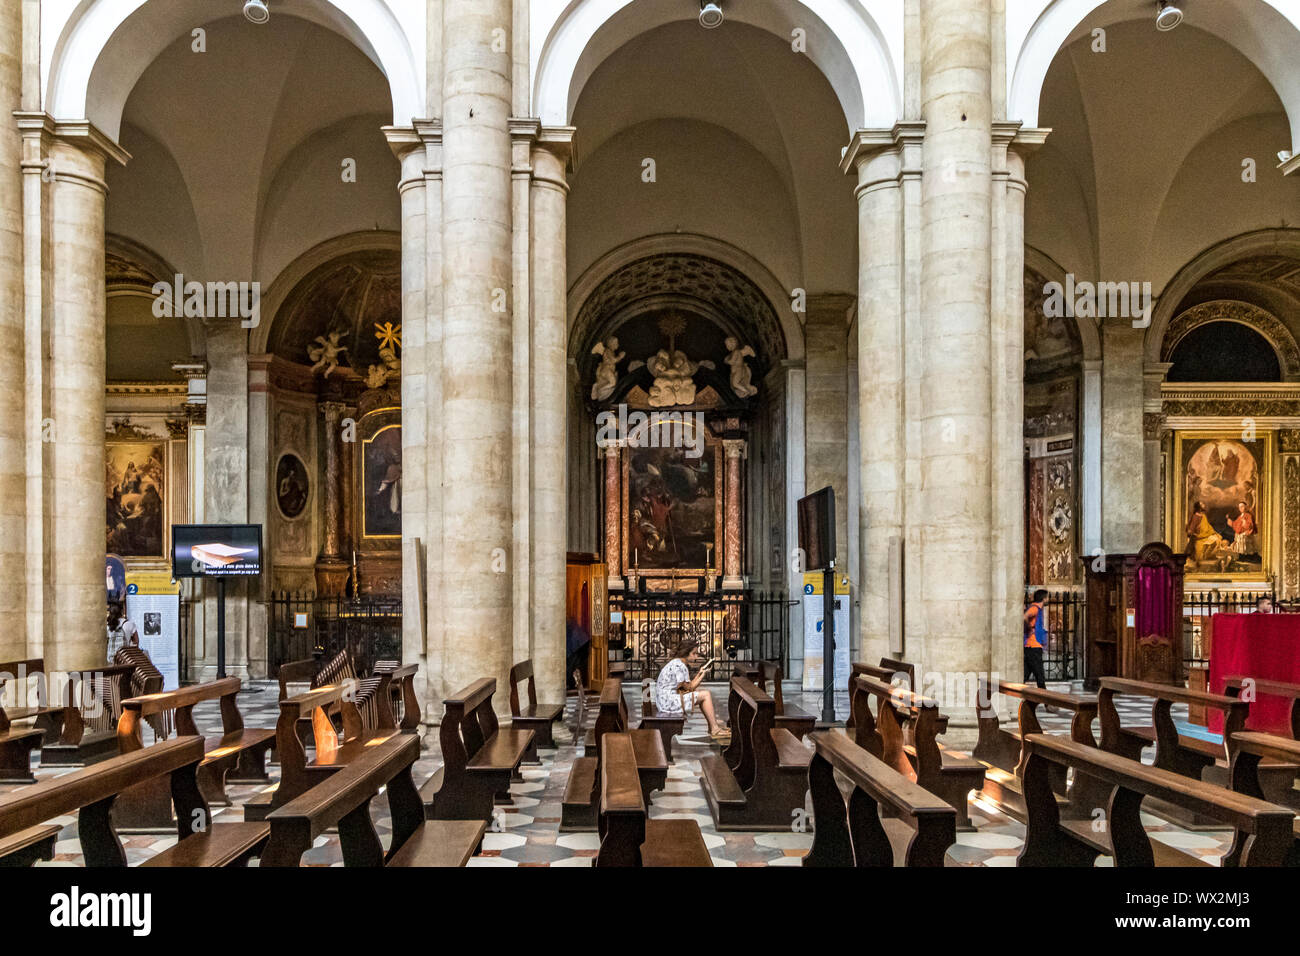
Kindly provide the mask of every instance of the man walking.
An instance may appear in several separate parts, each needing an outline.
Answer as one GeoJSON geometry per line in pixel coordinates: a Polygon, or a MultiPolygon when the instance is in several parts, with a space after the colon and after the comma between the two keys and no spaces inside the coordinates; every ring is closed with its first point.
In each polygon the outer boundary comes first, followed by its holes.
{"type": "Polygon", "coordinates": [[[1040,588],[1033,593],[1033,600],[1024,613],[1024,680],[1026,684],[1032,676],[1039,688],[1046,689],[1045,674],[1043,657],[1047,642],[1046,614],[1044,608],[1044,603],[1048,596],[1048,590],[1040,588]]]}

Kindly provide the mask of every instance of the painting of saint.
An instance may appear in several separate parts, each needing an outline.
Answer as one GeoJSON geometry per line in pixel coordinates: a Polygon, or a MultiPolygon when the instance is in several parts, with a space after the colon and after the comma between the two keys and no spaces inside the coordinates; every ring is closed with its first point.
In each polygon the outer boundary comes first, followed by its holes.
{"type": "Polygon", "coordinates": [[[276,471],[276,494],[278,506],[285,518],[295,519],[303,513],[308,499],[308,480],[305,467],[299,458],[292,454],[285,454],[279,461],[276,471]]]}
{"type": "Polygon", "coordinates": [[[363,534],[368,537],[395,537],[401,535],[401,488],[402,454],[401,425],[390,425],[381,429],[363,444],[363,481],[364,491],[363,534]]]}
{"type": "Polygon", "coordinates": [[[106,551],[123,557],[164,557],[164,476],[165,444],[152,442],[115,442],[106,444],[106,551]]]}
{"type": "Polygon", "coordinates": [[[715,464],[711,448],[700,457],[689,457],[684,448],[647,448],[629,448],[628,546],[630,559],[636,567],[648,569],[703,569],[712,563],[711,550],[715,542],[715,464]]]}
{"type": "Polygon", "coordinates": [[[1264,563],[1260,509],[1266,493],[1256,452],[1242,442],[1225,439],[1187,441],[1181,444],[1184,480],[1185,547],[1188,555],[1187,572],[1215,574],[1262,574],[1264,563]]]}

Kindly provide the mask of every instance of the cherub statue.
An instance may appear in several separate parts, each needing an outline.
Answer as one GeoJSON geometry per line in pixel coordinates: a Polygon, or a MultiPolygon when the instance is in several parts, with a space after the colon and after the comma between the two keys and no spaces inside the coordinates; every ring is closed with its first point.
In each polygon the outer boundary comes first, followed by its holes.
{"type": "Polygon", "coordinates": [[[730,382],[732,390],[738,398],[748,398],[756,394],[758,389],[751,384],[751,371],[746,362],[746,358],[754,357],[756,353],[749,345],[741,347],[737,339],[729,336],[725,340],[724,345],[728,352],[725,362],[731,367],[730,382]]]}
{"type": "Polygon", "coordinates": [[[661,349],[644,363],[654,378],[649,394],[649,402],[652,407],[666,407],[676,405],[688,405],[694,402],[697,389],[692,376],[702,367],[713,369],[715,364],[707,359],[692,363],[683,351],[661,349]]]}
{"type": "Polygon", "coordinates": [[[366,382],[369,388],[381,388],[385,386],[391,381],[399,381],[401,374],[401,361],[391,346],[385,345],[379,349],[379,355],[384,364],[369,366],[366,382]]]}
{"type": "Polygon", "coordinates": [[[610,337],[602,343],[598,342],[592,349],[591,354],[602,356],[596,372],[595,379],[591,392],[592,399],[598,401],[606,399],[613,393],[617,383],[616,365],[625,357],[625,353],[618,351],[619,343],[617,337],[610,337]]]}
{"type": "Polygon", "coordinates": [[[339,355],[348,348],[339,344],[339,340],[343,333],[339,331],[333,331],[324,336],[317,336],[315,341],[319,345],[313,346],[308,346],[308,357],[315,363],[312,367],[313,373],[324,369],[324,377],[328,378],[331,373],[339,367],[339,355]]]}

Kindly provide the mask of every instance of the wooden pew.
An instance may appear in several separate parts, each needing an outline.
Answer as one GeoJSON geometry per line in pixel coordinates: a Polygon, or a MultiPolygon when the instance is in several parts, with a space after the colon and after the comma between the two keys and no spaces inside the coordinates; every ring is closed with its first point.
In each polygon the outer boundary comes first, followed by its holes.
{"type": "MultiPolygon", "coordinates": [[[[117,728],[119,752],[125,754],[144,749],[143,724],[147,717],[173,711],[177,733],[181,736],[201,736],[193,720],[192,708],[202,701],[219,700],[223,725],[223,735],[204,740],[205,756],[198,769],[198,781],[206,802],[231,805],[224,788],[227,774],[233,771],[232,779],[255,784],[269,781],[264,764],[265,754],[274,741],[275,733],[272,729],[245,729],[236,702],[236,696],[241,688],[240,678],[225,679],[125,700],[117,728]]],[[[116,824],[120,829],[143,831],[170,829],[172,823],[172,807],[165,781],[157,777],[125,791],[115,806],[116,824]]]]}
{"type": "Polygon", "coordinates": [[[757,679],[750,678],[756,686],[766,691],[769,680],[773,688],[771,696],[775,699],[776,726],[789,730],[796,738],[801,739],[814,730],[817,717],[807,713],[793,705],[787,706],[784,701],[782,685],[783,672],[779,662],[763,660],[757,663],[757,679]]]}
{"type": "MultiPolygon", "coordinates": [[[[1300,764],[1300,741],[1257,732],[1235,733],[1232,740],[1231,786],[1234,791],[1260,799],[1268,799],[1261,777],[1261,765],[1267,760],[1289,765],[1300,764]]],[[[1293,842],[1283,865],[1294,867],[1300,866],[1300,816],[1293,823],[1293,842]]],[[[1224,866],[1238,866],[1247,847],[1238,840],[1223,861],[1224,866]]]]}
{"type": "Polygon", "coordinates": [[[1293,846],[1294,814],[1288,809],[1109,752],[1055,736],[1030,733],[1024,741],[1029,753],[1023,779],[1028,812],[1025,844],[1018,858],[1018,866],[1092,866],[1098,855],[1112,855],[1116,867],[1138,867],[1207,865],[1202,861],[1148,836],[1139,816],[1144,799],[1154,799],[1212,819],[1235,830],[1234,846],[1241,847],[1240,866],[1281,866],[1293,846]],[[1049,763],[1063,764],[1097,779],[1111,790],[1105,809],[1105,829],[1097,830],[1092,819],[1062,821],[1050,782],[1049,763]]]}
{"type": "Polygon", "coordinates": [[[638,730],[655,730],[660,734],[665,755],[669,762],[673,761],[672,745],[673,737],[683,734],[686,714],[660,714],[654,697],[655,682],[648,678],[641,682],[641,700],[642,712],[638,730]]]}
{"type": "Polygon", "coordinates": [[[807,769],[812,755],[788,729],[775,727],[775,700],[744,677],[732,677],[730,684],[729,706],[732,736],[731,743],[723,753],[702,757],[700,762],[701,780],[710,811],[718,830],[759,830],[788,829],[795,812],[804,809],[807,789],[807,769]]]}
{"type": "MultiPolygon", "coordinates": [[[[905,676],[907,690],[918,691],[915,675],[915,666],[908,662],[882,656],[879,665],[873,665],[863,662],[855,662],[851,663],[847,687],[851,702],[853,695],[853,679],[860,675],[870,676],[887,684],[895,684],[900,675],[905,676]]],[[[941,713],[936,716],[937,733],[941,735],[947,732],[949,716],[941,713]]],[[[852,731],[856,725],[851,706],[850,713],[845,725],[845,731],[852,731]]]]}
{"type": "MultiPolygon", "coordinates": [[[[56,675],[67,682],[53,688],[42,658],[0,662],[0,693],[4,693],[9,680],[22,685],[30,675],[39,674],[46,685],[42,693],[57,693],[64,698],[60,703],[40,702],[33,705],[0,707],[0,783],[32,783],[35,779],[30,770],[30,757],[36,745],[40,747],[42,767],[80,765],[117,753],[116,740],[111,728],[89,732],[81,708],[84,681],[95,677],[108,688],[117,692],[99,700],[99,705],[109,710],[97,722],[108,728],[112,727],[117,715],[112,703],[131,694],[123,691],[134,668],[130,665],[107,665],[94,671],[56,675]],[[13,721],[35,720],[31,727],[14,726],[13,721]],[[38,735],[33,745],[32,732],[38,735]]],[[[19,692],[11,691],[16,699],[19,692]]]]}
{"type": "Polygon", "coordinates": [[[487,825],[482,821],[425,821],[424,807],[412,777],[412,768],[420,753],[418,737],[398,733],[371,747],[341,770],[269,814],[270,839],[261,857],[261,867],[297,867],[317,837],[337,825],[344,864],[348,867],[463,867],[479,846],[487,825]],[[385,852],[371,818],[371,801],[385,787],[392,821],[392,842],[385,852]]]}
{"type": "Polygon", "coordinates": [[[289,802],[361,756],[371,743],[384,740],[398,732],[394,726],[371,732],[362,727],[361,715],[352,699],[353,684],[320,687],[279,701],[280,711],[275,732],[281,770],[280,781],[274,789],[257,795],[244,804],[244,820],[265,820],[270,812],[289,802]],[[306,719],[312,727],[313,759],[308,760],[306,746],[299,732],[300,723],[306,719]],[[343,727],[343,732],[337,731],[327,712],[337,708],[343,727]]]}
{"type": "Polygon", "coordinates": [[[824,731],[810,735],[816,749],[808,770],[815,821],[813,846],[802,862],[804,867],[943,866],[946,851],[956,840],[957,810],[840,734],[824,731]],[[849,799],[845,798],[836,780],[836,770],[852,783],[849,799]]]}
{"type": "MultiPolygon", "coordinates": [[[[1038,720],[1038,706],[1049,706],[1072,713],[1070,739],[1089,746],[1098,746],[1092,731],[1092,721],[1097,717],[1098,703],[1096,695],[1060,693],[1021,683],[1002,682],[991,688],[987,678],[980,677],[977,715],[979,734],[972,756],[987,766],[983,794],[998,803],[1007,814],[1023,823],[1027,817],[1020,780],[1027,755],[1022,741],[1027,734],[1044,732],[1038,720]],[[994,697],[995,693],[1020,699],[1017,729],[1001,726],[994,697]]],[[[1090,813],[1104,796],[1086,775],[1077,775],[1074,786],[1068,790],[1065,769],[1054,763],[1049,771],[1052,776],[1052,790],[1061,798],[1070,797],[1068,814],[1090,813]]]]}
{"type": "Polygon", "coordinates": [[[426,804],[426,818],[432,820],[482,820],[485,824],[491,822],[495,796],[508,793],[509,784],[534,740],[533,730],[500,729],[491,704],[496,688],[495,678],[481,678],[445,700],[440,736],[443,765],[421,788],[420,793],[426,804]]]}
{"type": "MultiPolygon", "coordinates": [[[[1239,698],[1246,680],[1251,680],[1254,694],[1279,697],[1292,701],[1290,713],[1290,739],[1300,739],[1300,685],[1238,675],[1226,677],[1224,695],[1239,698]]],[[[1300,767],[1292,763],[1279,763],[1275,761],[1268,761],[1259,767],[1258,774],[1266,799],[1300,810],[1300,790],[1296,789],[1297,776],[1300,776],[1300,767]]],[[[1212,771],[1207,769],[1204,777],[1211,782],[1223,783],[1227,780],[1217,768],[1212,771]]]]}
{"type": "Polygon", "coordinates": [[[564,704],[541,704],[537,702],[534,670],[531,659],[514,664],[509,673],[511,727],[534,731],[535,737],[533,746],[524,761],[531,763],[540,762],[536,752],[538,747],[555,748],[552,725],[564,716],[564,704]],[[527,703],[521,702],[520,685],[526,681],[527,703]]]}
{"type": "MultiPolygon", "coordinates": [[[[414,678],[418,671],[418,664],[404,665],[397,661],[383,660],[375,662],[373,677],[357,678],[351,656],[345,651],[341,651],[328,661],[305,659],[279,665],[278,676],[281,702],[289,697],[288,685],[292,683],[307,683],[311,689],[337,684],[353,687],[352,700],[360,716],[363,728],[373,732],[396,728],[405,733],[417,733],[422,715],[414,688],[414,678]]],[[[338,730],[342,730],[340,710],[332,705],[328,711],[338,730]]],[[[304,743],[310,735],[310,724],[304,721],[298,730],[304,743]]]]}
{"type": "Polygon", "coordinates": [[[698,825],[694,820],[653,820],[648,817],[638,773],[636,749],[630,734],[615,732],[602,735],[600,743],[600,806],[599,821],[600,847],[594,866],[599,867],[712,867],[712,862],[698,825]]]}
{"type": "MultiPolygon", "coordinates": [[[[584,756],[575,759],[571,768],[562,801],[561,832],[597,831],[600,788],[601,739],[609,733],[628,733],[629,729],[628,709],[619,678],[609,676],[602,685],[595,725],[590,740],[584,743],[584,756]]],[[[668,765],[660,734],[654,729],[638,729],[629,733],[635,751],[643,801],[648,805],[651,801],[651,790],[665,788],[668,765]]]]}
{"type": "Polygon", "coordinates": [[[1246,680],[1251,680],[1255,695],[1276,696],[1291,700],[1290,721],[1290,738],[1300,740],[1300,685],[1240,675],[1226,677],[1224,695],[1239,699],[1246,680]]]}
{"type": "Polygon", "coordinates": [[[0,797],[0,841],[4,841],[57,816],[79,811],[78,836],[87,867],[125,867],[127,856],[114,828],[113,802],[134,783],[159,777],[166,779],[176,808],[177,844],[146,861],[143,866],[179,866],[194,867],[243,865],[260,851],[270,833],[266,824],[214,823],[197,784],[196,772],[205,755],[203,738],[186,736],[111,758],[0,797]]]}
{"type": "Polygon", "coordinates": [[[945,799],[958,812],[958,829],[971,829],[968,808],[969,791],[982,789],[985,782],[985,767],[981,762],[938,747],[938,706],[936,701],[900,687],[895,687],[861,673],[855,678],[851,706],[855,718],[854,739],[858,745],[896,770],[914,780],[924,789],[945,799]],[[907,743],[903,729],[909,721],[913,724],[912,743],[907,743]],[[870,708],[871,699],[877,700],[877,713],[873,715],[870,708]]]}

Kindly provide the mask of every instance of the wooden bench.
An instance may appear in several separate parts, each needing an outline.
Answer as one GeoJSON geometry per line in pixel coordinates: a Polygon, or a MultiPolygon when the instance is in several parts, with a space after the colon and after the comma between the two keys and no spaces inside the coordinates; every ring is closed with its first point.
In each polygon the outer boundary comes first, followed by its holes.
{"type": "Polygon", "coordinates": [[[807,774],[811,753],[788,729],[775,727],[775,700],[751,681],[742,677],[733,677],[730,682],[729,707],[732,734],[730,744],[722,754],[703,756],[700,761],[701,780],[710,811],[718,830],[787,830],[796,811],[802,812],[806,802],[807,774]]]}
{"type": "Polygon", "coordinates": [[[669,762],[673,761],[672,743],[675,736],[683,734],[686,717],[685,713],[673,714],[661,714],[658,710],[654,697],[655,682],[648,678],[641,682],[641,702],[642,708],[641,719],[637,729],[642,730],[655,730],[660,734],[665,755],[669,762]]]}
{"type": "Polygon", "coordinates": [[[756,663],[757,678],[748,678],[758,687],[766,691],[770,680],[773,689],[771,695],[775,699],[776,713],[776,726],[789,730],[796,738],[802,739],[815,728],[817,717],[807,713],[793,705],[785,705],[782,686],[783,678],[783,670],[778,662],[764,660],[756,663]]]}
{"type": "MultiPolygon", "coordinates": [[[[144,749],[143,724],[147,717],[172,712],[179,736],[200,736],[192,714],[194,706],[202,701],[219,700],[224,733],[204,740],[205,756],[198,769],[197,778],[206,802],[231,805],[224,789],[227,775],[233,772],[232,782],[264,783],[269,781],[264,764],[266,752],[274,742],[275,730],[245,728],[235,699],[242,686],[240,679],[234,677],[124,700],[117,728],[118,748],[124,754],[144,749]]],[[[146,831],[171,829],[172,809],[168,790],[162,778],[156,777],[124,792],[115,807],[117,827],[124,830],[146,831]]]]}
{"type": "MultiPolygon", "coordinates": [[[[117,746],[112,727],[118,714],[113,703],[130,693],[122,693],[134,668],[130,665],[108,665],[95,671],[56,675],[64,681],[57,691],[64,699],[58,703],[40,701],[33,705],[0,707],[0,783],[32,783],[35,779],[31,772],[31,755],[37,745],[41,748],[41,766],[64,766],[84,764],[117,753],[117,746]],[[107,711],[96,721],[106,729],[89,732],[82,711],[83,684],[88,679],[94,680],[98,706],[107,711]],[[15,726],[14,721],[34,720],[32,726],[15,726]]],[[[50,677],[41,658],[0,663],[0,694],[5,692],[10,681],[23,686],[30,675],[38,675],[46,685],[41,693],[50,693],[50,677]]]]}
{"type": "Polygon", "coordinates": [[[79,811],[77,830],[86,867],[125,867],[128,859],[114,826],[114,800],[133,784],[159,777],[166,779],[176,808],[177,844],[147,860],[143,866],[176,866],[197,867],[243,865],[259,853],[270,832],[266,824],[214,823],[197,784],[196,772],[204,757],[204,742],[200,737],[186,736],[111,758],[0,797],[0,843],[58,816],[79,811]]]}
{"type": "Polygon", "coordinates": [[[527,763],[540,763],[536,751],[538,747],[555,749],[552,725],[564,716],[564,704],[541,704],[537,703],[535,678],[532,660],[526,660],[512,666],[509,673],[511,726],[534,731],[535,736],[534,745],[526,758],[527,763]],[[521,702],[520,685],[526,681],[527,703],[521,702]]]}
{"type": "Polygon", "coordinates": [[[600,743],[599,814],[600,847],[594,866],[602,867],[712,867],[712,860],[697,823],[687,819],[653,820],[648,817],[638,770],[636,749],[631,734],[615,732],[602,735],[600,743]]]}
{"type": "MultiPolygon", "coordinates": [[[[1240,697],[1245,681],[1251,680],[1254,694],[1278,697],[1292,701],[1290,712],[1290,738],[1300,740],[1300,685],[1238,675],[1226,677],[1224,692],[1225,696],[1240,697]]],[[[1300,793],[1295,786],[1300,767],[1293,763],[1280,763],[1270,760],[1259,767],[1258,775],[1267,800],[1300,810],[1300,793]]],[[[1212,782],[1221,783],[1220,774],[1208,770],[1203,776],[1212,782]]]]}
{"type": "Polygon", "coordinates": [[[851,705],[855,718],[854,739],[858,745],[917,783],[924,789],[946,800],[957,811],[958,829],[971,829],[968,808],[968,792],[982,789],[985,782],[985,767],[979,761],[942,748],[938,744],[938,705],[934,700],[863,674],[855,677],[851,705]],[[906,743],[904,728],[910,721],[912,725],[912,743],[906,743]],[[870,706],[871,699],[877,700],[877,713],[873,716],[870,706]]]}
{"type": "Polygon", "coordinates": [[[1300,740],[1300,685],[1258,678],[1252,678],[1240,675],[1233,675],[1225,678],[1224,696],[1239,698],[1246,681],[1251,681],[1255,695],[1275,696],[1290,700],[1290,738],[1300,740]]]}
{"type": "Polygon", "coordinates": [[[1024,742],[1029,752],[1023,779],[1028,812],[1025,844],[1018,858],[1018,866],[1093,866],[1098,855],[1112,855],[1116,867],[1188,866],[1208,864],[1160,841],[1150,839],[1140,819],[1144,799],[1155,799],[1210,818],[1237,831],[1234,845],[1244,847],[1239,863],[1248,866],[1281,866],[1292,847],[1294,814],[1289,810],[1246,795],[1191,779],[1184,775],[1059,737],[1030,733],[1024,742]],[[1088,774],[1110,789],[1105,807],[1105,827],[1099,830],[1092,819],[1062,821],[1050,780],[1049,763],[1062,764],[1088,774]]]}
{"type": "MultiPolygon", "coordinates": [[[[562,799],[561,832],[597,831],[600,788],[601,739],[609,733],[628,733],[629,729],[628,709],[619,678],[607,677],[602,686],[595,724],[590,740],[584,743],[584,756],[574,759],[562,799]]],[[[651,791],[665,787],[668,764],[660,734],[654,729],[638,729],[629,733],[635,752],[643,801],[648,805],[651,801],[651,791]]]]}
{"type": "MultiPolygon", "coordinates": [[[[414,687],[418,664],[402,664],[398,661],[382,660],[376,662],[372,677],[358,678],[350,655],[344,650],[324,663],[311,658],[279,665],[278,676],[281,702],[289,697],[288,684],[305,683],[311,689],[338,684],[352,687],[352,700],[361,718],[362,728],[371,731],[397,729],[405,733],[414,733],[418,731],[422,715],[414,687]]],[[[338,730],[342,730],[338,707],[330,707],[328,711],[338,730]]],[[[300,736],[305,742],[310,735],[310,723],[305,721],[300,727],[300,736]]]]}
{"type": "MultiPolygon", "coordinates": [[[[863,662],[852,662],[847,687],[851,703],[853,695],[853,679],[860,675],[870,676],[887,684],[897,684],[900,675],[904,677],[907,690],[918,691],[915,675],[915,666],[908,662],[882,656],[879,665],[873,665],[863,662]]],[[[949,719],[948,715],[940,713],[936,718],[937,733],[941,735],[947,732],[949,719]]],[[[856,725],[850,702],[850,713],[845,725],[845,731],[852,731],[856,725]]]]}
{"type": "MultiPolygon", "coordinates": [[[[1047,706],[1072,713],[1070,739],[1089,746],[1098,746],[1091,728],[1098,711],[1096,695],[1060,693],[1021,683],[1003,682],[991,686],[986,678],[980,677],[977,716],[979,736],[972,756],[986,765],[986,775],[983,793],[998,803],[1007,814],[1023,823],[1027,817],[1020,780],[1027,755],[1022,741],[1027,734],[1044,732],[1038,720],[1038,706],[1047,706]],[[999,694],[1020,699],[1016,729],[1001,726],[994,696],[999,694]]],[[[1070,797],[1068,815],[1091,811],[1101,798],[1091,778],[1076,776],[1074,787],[1068,788],[1065,769],[1055,764],[1050,769],[1053,791],[1062,798],[1070,797]]]]}
{"type": "MultiPolygon", "coordinates": [[[[1260,799],[1270,800],[1261,779],[1261,766],[1267,760],[1289,765],[1300,764],[1300,741],[1258,732],[1235,733],[1232,740],[1231,785],[1234,791],[1260,799]]],[[[1293,823],[1293,842],[1283,865],[1292,867],[1300,866],[1300,816],[1293,823]]],[[[1223,861],[1224,866],[1238,866],[1245,846],[1235,842],[1233,847],[1223,861]]]]}
{"type": "Polygon", "coordinates": [[[259,794],[244,804],[244,820],[265,820],[271,812],[294,799],[362,755],[368,746],[392,736],[398,732],[394,726],[371,732],[364,729],[359,711],[352,699],[354,684],[319,687],[281,700],[275,736],[281,771],[279,783],[273,789],[259,794]],[[299,728],[303,720],[309,721],[312,730],[313,756],[310,761],[299,728]],[[329,715],[329,710],[337,710],[343,727],[340,734],[329,715]]]}
{"type": "Polygon", "coordinates": [[[345,867],[463,867],[479,846],[487,825],[482,821],[425,821],[424,807],[412,777],[412,768],[420,753],[418,737],[398,733],[371,747],[346,767],[269,814],[270,839],[261,857],[261,867],[296,867],[318,837],[337,825],[345,867]],[[371,818],[371,800],[386,788],[393,836],[388,851],[384,850],[371,818]]]}
{"type": "Polygon", "coordinates": [[[957,811],[946,802],[932,794],[849,740],[845,735],[824,731],[810,735],[816,751],[809,766],[809,782],[816,826],[812,848],[802,861],[804,867],[943,866],[946,850],[956,841],[957,811]],[[846,799],[836,780],[836,770],[853,785],[846,799]]]}
{"type": "Polygon", "coordinates": [[[0,867],[30,867],[40,860],[52,861],[61,827],[54,825],[42,825],[23,830],[7,837],[0,838],[0,867]]]}
{"type": "Polygon", "coordinates": [[[432,820],[481,820],[486,824],[491,822],[495,797],[500,794],[508,795],[509,785],[535,738],[532,730],[500,729],[491,702],[497,685],[494,678],[481,678],[445,700],[440,736],[443,765],[420,789],[426,805],[426,818],[432,820]]]}

